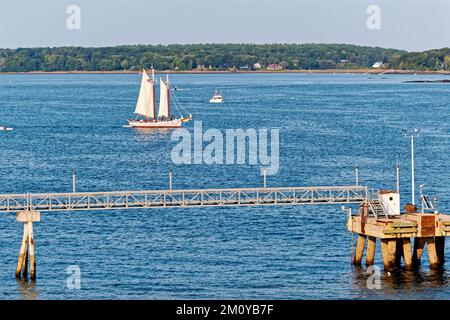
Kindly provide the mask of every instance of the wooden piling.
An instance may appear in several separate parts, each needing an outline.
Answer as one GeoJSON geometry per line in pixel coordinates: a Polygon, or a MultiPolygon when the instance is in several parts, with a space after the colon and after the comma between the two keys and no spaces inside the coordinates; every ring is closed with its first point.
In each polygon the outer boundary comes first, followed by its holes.
{"type": "Polygon", "coordinates": [[[374,237],[368,236],[368,239],[366,253],[366,266],[370,266],[374,264],[374,259],[376,247],[376,238],[374,237]]]}
{"type": "Polygon", "coordinates": [[[403,243],[402,239],[396,239],[396,243],[395,258],[395,265],[398,269],[399,268],[401,267],[401,263],[403,256],[403,243]]]}
{"type": "Polygon", "coordinates": [[[412,255],[411,242],[410,238],[404,238],[400,240],[402,240],[403,248],[403,254],[405,269],[408,270],[412,270],[413,268],[413,262],[412,255]]]}
{"type": "Polygon", "coordinates": [[[413,259],[413,265],[416,266],[420,265],[420,261],[424,246],[426,242],[426,238],[421,237],[419,238],[415,237],[417,238],[414,238],[414,245],[412,261],[413,259]]]}
{"type": "Polygon", "coordinates": [[[35,259],[34,240],[33,227],[33,223],[30,221],[28,224],[29,245],[29,253],[30,273],[30,277],[31,281],[36,279],[36,264],[35,259]]]}
{"type": "Polygon", "coordinates": [[[25,259],[23,260],[22,271],[22,276],[23,278],[27,278],[28,274],[28,267],[29,259],[28,244],[28,240],[27,242],[27,246],[25,255],[25,259]]]}
{"type": "Polygon", "coordinates": [[[396,253],[397,243],[396,239],[381,239],[382,256],[384,269],[387,271],[395,271],[396,253]]]}
{"type": "Polygon", "coordinates": [[[360,265],[364,251],[366,236],[359,234],[358,235],[356,250],[355,255],[353,260],[353,264],[358,265],[360,265]]]}
{"type": "Polygon", "coordinates": [[[437,253],[439,264],[442,266],[445,262],[445,237],[443,236],[437,236],[439,237],[435,237],[435,240],[437,253]]]}
{"type": "MultiPolygon", "coordinates": [[[[23,233],[23,237],[20,250],[19,255],[16,271],[15,276],[16,274],[16,278],[21,278],[21,273],[25,270],[27,262],[28,240],[28,230],[27,223],[24,223],[23,229],[24,229],[23,233]]],[[[24,275],[25,277],[26,275],[26,270],[24,275]]]]}
{"type": "Polygon", "coordinates": [[[23,223],[24,232],[17,266],[15,275],[17,279],[18,278],[22,277],[26,278],[28,273],[28,261],[29,263],[30,279],[35,281],[36,277],[35,246],[33,228],[33,222],[40,221],[40,213],[35,211],[22,211],[17,213],[16,220],[23,223]]]}
{"type": "Polygon", "coordinates": [[[437,253],[435,239],[434,237],[430,237],[428,238],[427,239],[427,244],[428,254],[429,258],[430,268],[435,269],[435,268],[439,268],[440,266],[437,253]]]}

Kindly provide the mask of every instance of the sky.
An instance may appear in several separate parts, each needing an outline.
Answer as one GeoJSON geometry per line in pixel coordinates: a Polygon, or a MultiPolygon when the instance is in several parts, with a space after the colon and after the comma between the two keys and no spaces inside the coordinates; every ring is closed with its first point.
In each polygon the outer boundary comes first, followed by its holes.
{"type": "Polygon", "coordinates": [[[412,51],[419,51],[450,46],[450,0],[158,0],[0,0],[0,48],[72,46],[108,46],[132,44],[241,43],[343,43],[394,48],[412,51]],[[75,11],[66,12],[71,5],[78,6],[80,14],[74,16],[75,11]],[[374,5],[380,10],[374,16],[374,11],[367,12],[368,8],[374,5]],[[367,21],[372,21],[369,29],[367,21]],[[68,19],[71,23],[68,28],[68,19]]]}

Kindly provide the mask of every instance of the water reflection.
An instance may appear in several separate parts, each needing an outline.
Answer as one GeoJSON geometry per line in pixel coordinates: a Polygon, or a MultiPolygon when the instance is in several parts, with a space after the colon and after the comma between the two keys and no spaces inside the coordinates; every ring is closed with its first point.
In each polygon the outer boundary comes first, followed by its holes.
{"type": "Polygon", "coordinates": [[[39,294],[35,287],[36,285],[36,281],[25,279],[16,279],[17,284],[19,289],[20,299],[25,300],[33,300],[38,298],[39,294]]]}
{"type": "Polygon", "coordinates": [[[162,139],[167,138],[165,139],[170,138],[170,135],[173,131],[173,129],[167,128],[156,129],[130,128],[130,130],[134,130],[137,134],[135,137],[135,141],[144,142],[142,141],[149,142],[155,141],[159,142],[162,139]]]}
{"type": "Polygon", "coordinates": [[[366,267],[354,266],[354,285],[358,292],[362,295],[360,298],[372,298],[376,299],[381,298],[381,294],[385,298],[394,298],[401,293],[411,293],[424,290],[431,288],[448,287],[448,276],[444,268],[438,269],[418,268],[412,271],[401,268],[393,272],[385,272],[382,267],[378,267],[381,272],[377,273],[377,267],[370,272],[366,267]],[[377,280],[379,280],[379,289],[374,289],[377,280]]]}

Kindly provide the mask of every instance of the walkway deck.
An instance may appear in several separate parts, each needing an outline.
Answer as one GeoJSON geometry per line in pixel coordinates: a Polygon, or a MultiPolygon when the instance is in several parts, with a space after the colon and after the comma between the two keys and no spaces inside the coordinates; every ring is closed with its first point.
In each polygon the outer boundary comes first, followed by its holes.
{"type": "Polygon", "coordinates": [[[261,188],[202,189],[186,190],[156,190],[134,191],[98,192],[56,193],[28,194],[6,194],[0,195],[0,212],[36,211],[40,212],[94,210],[158,208],[191,207],[222,206],[252,206],[275,205],[324,204],[337,204],[360,203],[369,198],[368,188],[364,186],[336,186],[334,187],[307,187],[261,188]]]}

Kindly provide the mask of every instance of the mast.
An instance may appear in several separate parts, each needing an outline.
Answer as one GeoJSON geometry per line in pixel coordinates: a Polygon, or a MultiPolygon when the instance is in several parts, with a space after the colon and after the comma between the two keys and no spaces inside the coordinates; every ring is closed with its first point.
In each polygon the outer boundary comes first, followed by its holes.
{"type": "Polygon", "coordinates": [[[400,193],[400,171],[398,155],[397,155],[396,172],[396,189],[397,193],[400,193]]]}
{"type": "Polygon", "coordinates": [[[171,116],[170,109],[170,87],[169,80],[169,76],[167,73],[167,112],[169,120],[171,116]]]}
{"type": "Polygon", "coordinates": [[[155,84],[154,69],[152,64],[152,85],[153,101],[153,118],[156,118],[156,99],[155,88],[155,84]]]}

